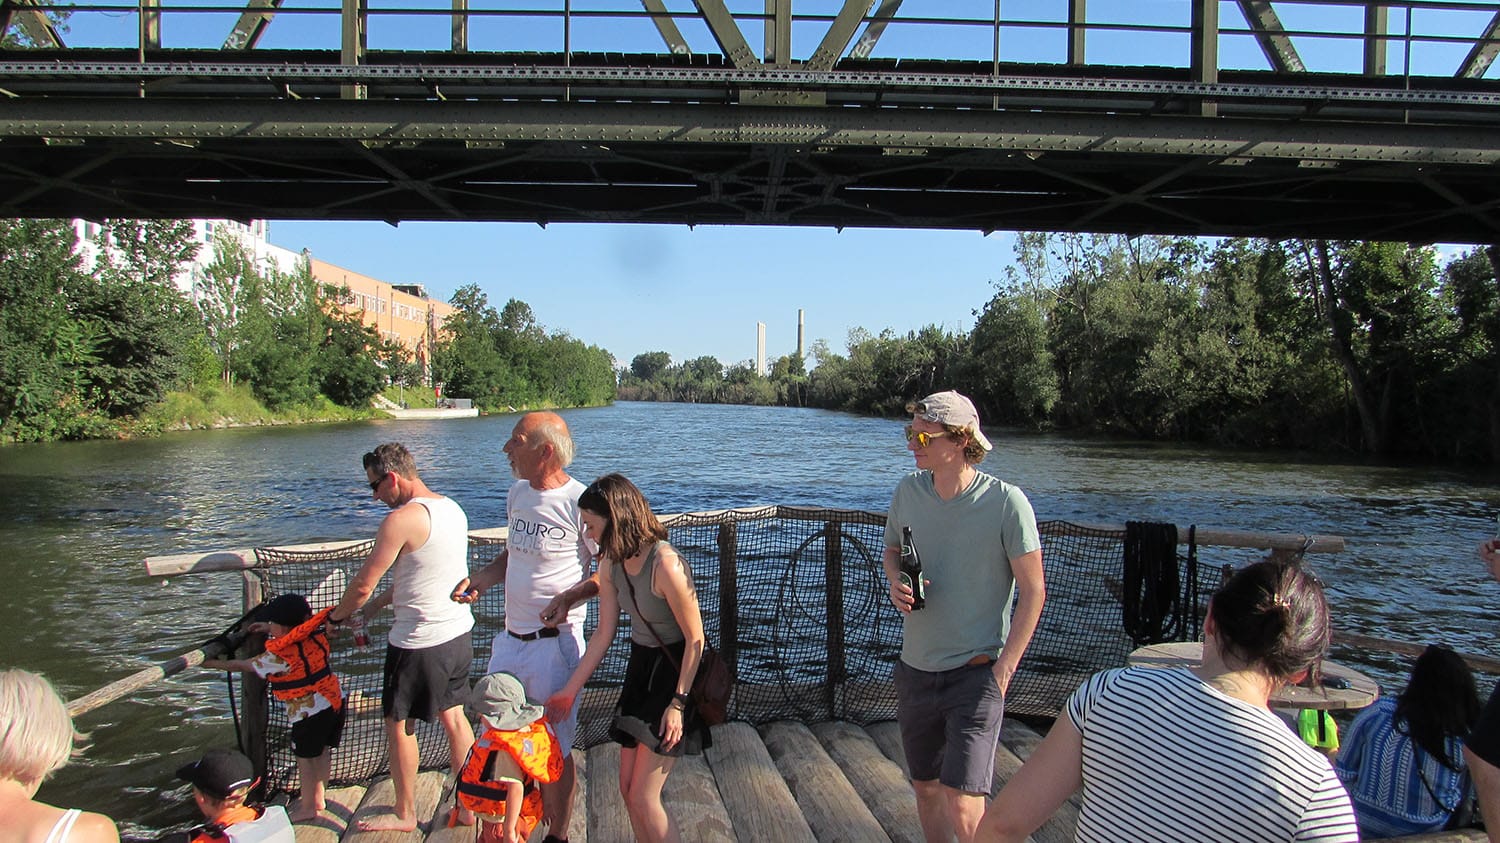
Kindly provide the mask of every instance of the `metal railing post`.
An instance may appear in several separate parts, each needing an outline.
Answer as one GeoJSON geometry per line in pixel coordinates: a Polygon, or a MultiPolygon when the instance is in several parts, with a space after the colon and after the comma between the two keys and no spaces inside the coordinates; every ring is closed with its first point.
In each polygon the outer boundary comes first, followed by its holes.
{"type": "MultiPolygon", "coordinates": [[[[1219,0],[1194,0],[1192,5],[1190,75],[1193,82],[1213,84],[1218,82],[1219,0]]],[[[1198,112],[1201,116],[1210,117],[1218,116],[1217,103],[1210,98],[1204,97],[1198,102],[1198,112]]]]}

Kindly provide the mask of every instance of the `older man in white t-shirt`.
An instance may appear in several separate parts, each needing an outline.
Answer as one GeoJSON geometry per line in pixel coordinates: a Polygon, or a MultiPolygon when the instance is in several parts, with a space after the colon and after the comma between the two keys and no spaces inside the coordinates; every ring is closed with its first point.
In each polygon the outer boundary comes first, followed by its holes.
{"type": "MultiPolygon", "coordinates": [[[[577,500],[586,487],[566,473],[575,449],[565,421],[553,412],[536,412],[523,415],[503,449],[518,480],[509,490],[507,502],[508,544],[493,562],[458,583],[451,598],[470,604],[486,589],[503,581],[505,586],[505,632],[495,637],[487,672],[505,671],[519,678],[530,700],[545,701],[568,681],[584,649],[583,629],[587,600],[598,594],[597,577],[590,571],[594,550],[586,540],[577,500]]],[[[577,710],[575,706],[566,721],[552,724],[564,755],[564,771],[557,782],[541,785],[548,834],[543,843],[567,843],[575,785],[575,768],[569,752],[576,734],[577,710]]]]}

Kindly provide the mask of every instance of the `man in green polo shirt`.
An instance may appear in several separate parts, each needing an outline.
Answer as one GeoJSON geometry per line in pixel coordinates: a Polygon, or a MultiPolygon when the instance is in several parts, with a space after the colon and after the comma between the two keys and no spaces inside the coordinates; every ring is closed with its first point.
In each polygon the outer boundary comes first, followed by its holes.
{"type": "Polygon", "coordinates": [[[905,432],[918,470],[900,481],[887,516],[883,562],[893,604],[904,614],[902,655],[894,671],[899,723],[924,835],[928,841],[973,840],[990,789],[1007,687],[1035,630],[1045,599],[1041,544],[1032,506],[1021,490],[975,468],[991,449],[971,400],[948,390],[907,405],[913,417],[905,432]],[[900,582],[902,528],[910,528],[923,568],[926,606],[913,612],[913,590],[900,582]],[[1008,611],[1016,596],[1014,618],[1008,611]]]}

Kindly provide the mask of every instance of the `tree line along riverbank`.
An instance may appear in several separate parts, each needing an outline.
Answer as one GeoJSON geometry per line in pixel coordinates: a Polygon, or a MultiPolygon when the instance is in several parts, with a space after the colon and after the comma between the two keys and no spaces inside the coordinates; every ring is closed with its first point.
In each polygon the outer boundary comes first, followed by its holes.
{"type": "MultiPolygon", "coordinates": [[[[233,237],[220,235],[191,302],[171,282],[198,248],[185,221],[106,220],[102,236],[113,246],[84,267],[69,223],[57,220],[0,220],[0,441],[30,441],[144,435],[170,429],[369,418],[374,395],[394,389],[410,406],[423,406],[434,381],[485,411],[604,405],[615,399],[802,406],[896,416],[911,397],[951,387],[974,396],[988,424],[1255,448],[1283,448],[1445,462],[1494,463],[1500,454],[1500,247],[1468,249],[1446,257],[1431,246],[1359,241],[1223,239],[1022,233],[990,301],[976,303],[971,330],[852,331],[841,353],[816,340],[808,357],[782,354],[762,376],[749,360],[726,364],[710,356],[675,362],[664,352],[642,352],[620,373],[608,351],[539,324],[527,303],[512,298],[497,310],[477,284],[461,287],[449,301],[457,310],[437,333],[425,373],[407,347],[387,341],[335,303],[342,292],[316,283],[305,266],[258,268],[233,237]]],[[[943,282],[937,263],[930,279],[913,279],[912,290],[943,282]]]]}
{"type": "MultiPolygon", "coordinates": [[[[933,325],[909,332],[853,330],[842,354],[820,341],[811,346],[815,369],[792,353],[775,360],[764,378],[747,362],[724,367],[712,357],[678,362],[662,351],[635,356],[618,390],[621,399],[786,404],[886,415],[898,415],[909,398],[952,387],[973,396],[987,424],[1254,448],[1285,448],[1442,462],[1494,463],[1500,455],[1500,247],[1474,248],[1444,259],[1434,247],[1396,243],[1310,240],[1279,241],[1022,233],[1017,238],[1015,266],[1007,268],[991,299],[975,308],[973,329],[952,332],[933,325]]],[[[910,295],[942,280],[940,263],[931,279],[913,279],[910,295]]]]}
{"type": "Polygon", "coordinates": [[[473,398],[482,410],[530,406],[592,406],[614,399],[614,363],[608,352],[537,324],[527,304],[513,300],[498,314],[474,286],[459,291],[466,308],[432,342],[430,371],[421,370],[411,349],[382,337],[339,303],[347,292],[314,281],[305,260],[290,268],[258,266],[237,239],[223,231],[212,241],[213,259],[195,280],[192,300],[180,293],[173,281],[200,248],[187,221],[106,220],[101,226],[102,248],[89,266],[79,254],[73,226],[65,220],[0,220],[0,441],[42,441],[148,435],[172,429],[355,419],[376,416],[370,401],[383,390],[394,389],[418,402],[430,383],[448,381],[448,394],[473,398]]]}

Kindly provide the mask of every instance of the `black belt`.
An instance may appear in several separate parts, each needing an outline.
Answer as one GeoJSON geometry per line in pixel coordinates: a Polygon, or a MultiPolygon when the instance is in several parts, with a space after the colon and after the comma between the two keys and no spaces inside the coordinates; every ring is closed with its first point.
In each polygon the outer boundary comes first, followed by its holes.
{"type": "Polygon", "coordinates": [[[555,627],[543,627],[538,630],[528,633],[517,633],[508,629],[506,631],[511,637],[523,641],[530,641],[541,639],[555,638],[559,636],[559,629],[555,627]]]}

